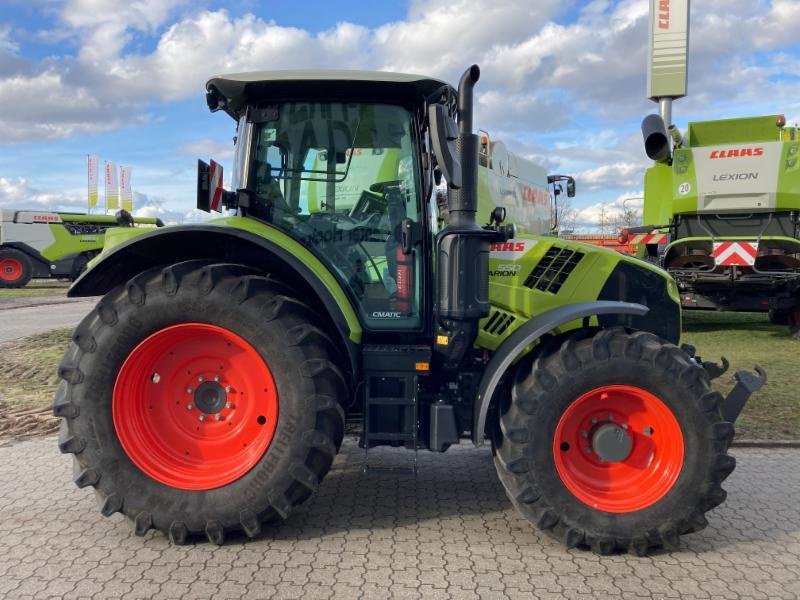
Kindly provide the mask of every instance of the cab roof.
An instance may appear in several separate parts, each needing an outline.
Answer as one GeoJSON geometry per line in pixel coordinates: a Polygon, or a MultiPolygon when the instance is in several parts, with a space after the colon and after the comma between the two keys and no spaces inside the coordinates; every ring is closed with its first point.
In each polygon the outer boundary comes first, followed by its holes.
{"type": "Polygon", "coordinates": [[[234,118],[238,118],[248,104],[261,104],[274,101],[303,99],[356,100],[393,100],[397,102],[415,102],[424,100],[439,90],[455,93],[454,89],[444,81],[420,75],[375,71],[343,70],[288,70],[284,71],[263,71],[229,74],[212,77],[206,84],[208,105],[211,111],[223,110],[234,118]]]}

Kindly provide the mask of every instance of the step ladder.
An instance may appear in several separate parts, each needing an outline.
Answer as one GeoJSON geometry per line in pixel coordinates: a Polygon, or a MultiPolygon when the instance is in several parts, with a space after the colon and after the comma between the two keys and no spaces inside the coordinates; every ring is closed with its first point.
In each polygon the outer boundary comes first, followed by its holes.
{"type": "Polygon", "coordinates": [[[366,345],[363,350],[365,388],[363,428],[361,442],[365,451],[364,471],[375,470],[410,470],[416,475],[418,444],[418,395],[419,369],[421,365],[429,365],[431,350],[427,346],[379,345],[366,345]],[[369,452],[371,448],[387,445],[394,446],[401,445],[413,452],[412,467],[370,467],[369,452]]]}

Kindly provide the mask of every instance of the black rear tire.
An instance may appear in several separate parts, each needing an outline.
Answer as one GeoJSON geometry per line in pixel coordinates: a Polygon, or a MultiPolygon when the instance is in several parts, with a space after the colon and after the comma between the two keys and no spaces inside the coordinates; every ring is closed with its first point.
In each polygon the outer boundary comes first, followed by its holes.
{"type": "Polygon", "coordinates": [[[30,281],[33,271],[33,266],[31,260],[25,253],[13,248],[0,248],[0,266],[3,270],[0,274],[0,288],[20,288],[25,286],[30,281]]]}
{"type": "Polygon", "coordinates": [[[628,333],[622,328],[602,330],[589,339],[567,341],[555,352],[521,364],[510,395],[500,406],[499,426],[494,439],[495,465],[506,492],[516,508],[531,522],[571,547],[587,547],[600,554],[628,551],[640,556],[657,547],[677,548],[679,535],[700,530],[707,525],[705,513],[725,500],[726,495],[720,484],[735,468],[735,459],[726,453],[734,432],[732,424],[723,420],[720,409],[723,397],[710,389],[705,371],[677,347],[645,332],[628,333]],[[603,512],[581,501],[561,479],[555,465],[554,437],[559,421],[575,400],[591,390],[614,385],[635,386],[657,396],[674,416],[682,434],[685,451],[679,475],[665,494],[654,503],[628,512],[603,512]]]}
{"type": "Polygon", "coordinates": [[[789,311],[787,310],[770,309],[768,313],[768,318],[770,323],[776,325],[789,325],[789,311]]]}
{"type": "Polygon", "coordinates": [[[58,447],[74,457],[74,481],[79,487],[94,486],[104,516],[120,511],[133,521],[135,534],[144,535],[151,527],[164,532],[176,544],[200,535],[219,545],[230,532],[244,531],[250,538],[259,534],[263,522],[287,518],[291,511],[315,491],[332,464],[343,438],[344,414],[340,404],[347,396],[347,383],[335,362],[336,350],[308,306],[286,294],[284,286],[242,266],[190,261],[148,271],[109,292],[75,330],[72,343],[58,368],[62,381],[54,399],[54,414],[62,418],[58,447]],[[119,441],[112,415],[112,396],[117,374],[132,350],[147,337],[170,326],[190,322],[206,323],[227,329],[247,341],[268,364],[275,382],[279,406],[274,438],[258,462],[240,478],[220,487],[199,491],[179,489],[154,479],[136,466],[119,441]]]}

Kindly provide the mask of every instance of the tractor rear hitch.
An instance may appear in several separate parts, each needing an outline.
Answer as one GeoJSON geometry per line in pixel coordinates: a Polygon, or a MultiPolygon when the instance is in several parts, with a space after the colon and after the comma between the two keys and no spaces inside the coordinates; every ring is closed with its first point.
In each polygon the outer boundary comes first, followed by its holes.
{"type": "Polygon", "coordinates": [[[725,399],[722,410],[724,419],[729,422],[734,423],[739,416],[751,394],[760,389],[767,381],[767,376],[765,371],[760,366],[755,365],[756,374],[749,371],[739,371],[734,374],[736,384],[725,399]]]}

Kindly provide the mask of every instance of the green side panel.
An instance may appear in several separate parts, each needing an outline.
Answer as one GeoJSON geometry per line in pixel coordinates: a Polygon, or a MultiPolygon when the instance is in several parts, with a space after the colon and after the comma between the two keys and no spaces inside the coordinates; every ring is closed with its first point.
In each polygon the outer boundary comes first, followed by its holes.
{"type": "Polygon", "coordinates": [[[697,122],[689,122],[688,131],[689,146],[694,147],[753,142],[770,142],[779,140],[779,130],[776,125],[777,115],[764,116],[697,122]]]}
{"type": "Polygon", "coordinates": [[[778,186],[776,198],[776,210],[800,210],[800,141],[794,141],[784,142],[782,151],[780,167],[778,173],[778,186]]]}
{"type": "MultiPolygon", "coordinates": [[[[671,184],[667,189],[670,199],[665,203],[666,211],[663,215],[664,219],[657,224],[668,224],[674,214],[692,213],[697,211],[698,183],[692,151],[684,148],[674,151],[671,179],[671,184]]],[[[647,204],[647,194],[645,194],[645,204],[647,204]]]]}
{"type": "Polygon", "coordinates": [[[657,163],[645,171],[644,192],[643,223],[647,225],[664,225],[669,223],[672,213],[672,200],[673,180],[671,167],[662,163],[657,163]]]}
{"type": "Polygon", "coordinates": [[[43,257],[52,262],[60,260],[69,256],[92,251],[100,251],[104,245],[104,234],[94,234],[72,235],[63,225],[56,223],[48,224],[53,237],[53,243],[42,250],[41,253],[43,257]]]}
{"type": "Polygon", "coordinates": [[[298,242],[279,230],[254,219],[235,216],[237,217],[224,217],[208,221],[205,225],[217,225],[221,227],[232,227],[250,233],[274,243],[291,253],[308,267],[331,294],[341,309],[349,329],[349,338],[355,343],[360,343],[362,335],[361,325],[348,297],[335,277],[323,263],[307,249],[298,242]]]}
{"type": "MultiPolygon", "coordinates": [[[[604,285],[619,262],[635,260],[620,253],[597,246],[545,236],[524,236],[518,236],[516,240],[533,240],[532,247],[525,252],[513,257],[499,258],[490,254],[489,298],[492,308],[490,315],[480,321],[476,346],[493,351],[512,333],[527,321],[543,312],[568,304],[597,300],[604,285]],[[525,286],[527,279],[553,246],[582,254],[583,256],[558,287],[547,285],[544,290],[525,286]]],[[[636,264],[658,274],[668,280],[667,288],[670,298],[679,305],[678,287],[666,272],[651,264],[636,260],[636,264]]],[[[582,326],[582,322],[578,320],[564,325],[555,331],[559,332],[568,331],[582,326]]]]}

